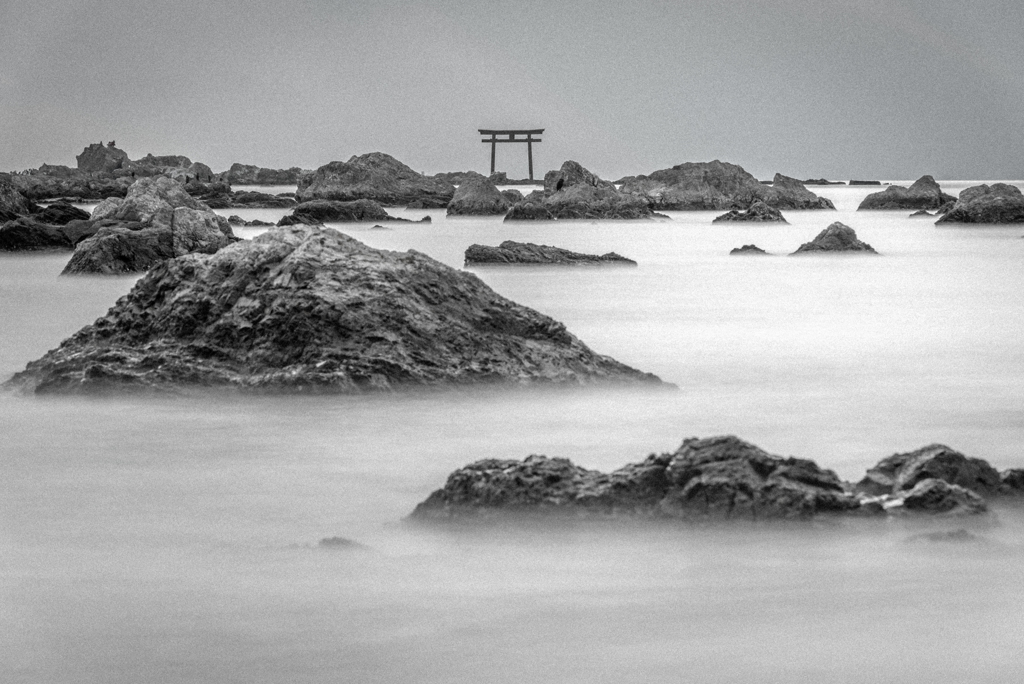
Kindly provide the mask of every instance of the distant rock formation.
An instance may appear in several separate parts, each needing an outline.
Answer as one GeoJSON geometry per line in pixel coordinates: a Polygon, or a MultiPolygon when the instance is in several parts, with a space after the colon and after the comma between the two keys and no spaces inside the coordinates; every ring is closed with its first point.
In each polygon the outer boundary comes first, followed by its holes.
{"type": "Polygon", "coordinates": [[[801,182],[805,185],[846,185],[846,183],[842,181],[832,181],[822,178],[817,179],[808,179],[801,182]]]}
{"type": "Polygon", "coordinates": [[[1020,223],[1024,222],[1024,196],[1016,186],[1002,183],[995,183],[990,186],[985,184],[964,189],[955,203],[936,223],[1003,224],[1020,223]]]}
{"type": "Polygon", "coordinates": [[[638,265],[634,261],[612,252],[601,255],[593,255],[574,252],[561,248],[530,243],[522,243],[506,240],[497,247],[473,244],[465,252],[465,266],[504,264],[551,264],[566,265],[597,264],[638,265]]]}
{"type": "Polygon", "coordinates": [[[826,252],[862,252],[878,254],[870,245],[859,240],[853,229],[839,222],[835,222],[822,231],[810,242],[802,244],[793,254],[802,254],[826,252]]]}
{"type": "Polygon", "coordinates": [[[879,181],[875,180],[850,180],[849,183],[850,186],[880,186],[883,184],[879,181]]]}
{"type": "Polygon", "coordinates": [[[78,171],[90,173],[111,173],[126,166],[130,161],[126,152],[111,145],[105,145],[101,143],[94,143],[89,145],[76,158],[78,171]]]}
{"type": "Polygon", "coordinates": [[[312,175],[314,171],[295,167],[287,169],[273,169],[238,163],[234,163],[224,175],[229,183],[237,185],[285,185],[298,184],[303,176],[312,175]]]}
{"type": "Polygon", "coordinates": [[[314,200],[297,205],[291,214],[281,218],[277,225],[282,226],[303,224],[310,225],[318,225],[327,222],[369,222],[387,220],[400,220],[389,215],[381,205],[374,201],[365,199],[345,202],[328,200],[314,200]]]}
{"type": "Polygon", "coordinates": [[[807,210],[820,209],[836,209],[831,200],[821,197],[806,189],[801,181],[776,173],[764,201],[770,206],[781,209],[807,210]]]}
{"type": "Polygon", "coordinates": [[[419,201],[423,207],[445,208],[453,197],[455,189],[453,185],[444,181],[422,175],[387,154],[375,152],[352,157],[346,162],[335,161],[320,167],[312,175],[300,177],[296,197],[300,203],[318,199],[349,201],[364,199],[374,200],[384,206],[402,206],[419,201]]]}
{"type": "Polygon", "coordinates": [[[779,210],[769,206],[759,199],[753,203],[748,209],[744,210],[735,209],[714,219],[712,223],[737,221],[744,222],[777,222],[788,223],[779,210]]]}
{"type": "Polygon", "coordinates": [[[477,174],[473,176],[466,176],[462,182],[456,189],[452,200],[447,207],[447,215],[460,216],[500,215],[506,213],[511,205],[507,198],[503,195],[489,179],[477,174]]]}
{"type": "Polygon", "coordinates": [[[189,194],[201,200],[213,209],[241,208],[290,208],[295,206],[296,202],[293,197],[284,195],[275,195],[251,191],[231,191],[229,186],[225,183],[202,184],[192,181],[185,186],[189,194]]]}
{"type": "Polygon", "coordinates": [[[330,228],[296,226],[273,228],[250,241],[237,242],[213,254],[192,254],[158,263],[100,319],[81,330],[8,381],[9,386],[38,393],[84,393],[105,391],[174,390],[215,387],[268,391],[357,393],[427,386],[627,383],[664,386],[657,378],[593,352],[555,320],[501,297],[474,275],[451,268],[414,250],[402,253],[373,249],[330,228]]]}
{"type": "Polygon", "coordinates": [[[937,214],[933,214],[927,211],[922,209],[910,214],[909,218],[918,218],[933,217],[937,214]]]}
{"type": "Polygon", "coordinates": [[[91,216],[91,222],[98,227],[94,235],[78,243],[62,274],[120,274],[144,271],[162,260],[194,252],[211,253],[235,240],[228,220],[216,214],[204,204],[190,196],[180,184],[165,177],[142,178],[130,187],[125,200],[109,199],[97,205],[91,216]]]}
{"type": "Polygon", "coordinates": [[[730,251],[730,255],[748,255],[753,256],[769,254],[764,250],[752,244],[748,244],[738,248],[734,248],[730,251]]]}
{"type": "Polygon", "coordinates": [[[271,222],[268,222],[257,219],[251,220],[245,220],[239,216],[235,215],[231,215],[228,217],[228,221],[232,226],[251,227],[269,227],[277,225],[271,222]]]}
{"type": "Polygon", "coordinates": [[[938,183],[929,175],[924,175],[908,188],[900,186],[889,186],[884,191],[867,195],[861,203],[857,210],[916,210],[920,209],[933,210],[937,209],[948,201],[956,201],[953,197],[942,192],[938,183]]]}
{"type": "Polygon", "coordinates": [[[565,161],[558,171],[550,171],[545,175],[544,190],[532,192],[521,201],[513,205],[506,216],[504,221],[531,220],[580,219],[640,219],[652,217],[652,211],[645,200],[619,191],[609,182],[603,180],[574,161],[565,161]]]}

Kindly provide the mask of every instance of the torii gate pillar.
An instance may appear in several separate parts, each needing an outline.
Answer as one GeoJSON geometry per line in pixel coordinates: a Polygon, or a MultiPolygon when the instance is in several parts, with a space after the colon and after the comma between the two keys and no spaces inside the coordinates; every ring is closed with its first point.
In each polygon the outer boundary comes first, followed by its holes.
{"type": "Polygon", "coordinates": [[[495,174],[496,143],[527,143],[529,179],[533,181],[533,167],[532,144],[542,142],[540,138],[535,138],[543,133],[545,129],[517,130],[504,130],[478,129],[480,135],[491,136],[480,141],[484,143],[491,143],[491,156],[490,173],[495,174]]]}

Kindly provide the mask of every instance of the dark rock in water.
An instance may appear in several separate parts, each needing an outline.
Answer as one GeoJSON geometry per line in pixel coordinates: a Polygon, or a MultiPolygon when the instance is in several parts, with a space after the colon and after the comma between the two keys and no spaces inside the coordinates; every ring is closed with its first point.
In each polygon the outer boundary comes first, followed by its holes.
{"type": "Polygon", "coordinates": [[[557,513],[575,516],[608,516],[622,514],[633,516],[694,520],[719,519],[807,518],[816,514],[856,512],[861,508],[858,498],[847,492],[834,471],[820,469],[813,461],[772,455],[733,436],[687,439],[674,454],[653,455],[608,474],[577,467],[566,459],[531,456],[522,461],[490,459],[473,463],[452,473],[444,487],[432,493],[410,516],[415,519],[444,519],[514,513],[557,513]]]}
{"type": "Polygon", "coordinates": [[[466,180],[476,178],[487,178],[478,172],[470,170],[470,171],[445,172],[434,174],[432,178],[457,186],[465,182],[466,180]]]}
{"type": "Polygon", "coordinates": [[[1000,474],[1001,484],[1000,493],[1005,494],[1018,496],[1024,494],[1024,469],[1009,469],[1000,474]]]}
{"type": "Polygon", "coordinates": [[[0,226],[0,251],[29,251],[63,249],[69,250],[73,248],[74,244],[61,226],[45,224],[28,217],[22,217],[16,220],[7,222],[0,226]]]}
{"type": "Polygon", "coordinates": [[[281,226],[302,224],[311,225],[317,225],[326,222],[364,222],[388,220],[397,220],[391,216],[375,201],[363,199],[348,202],[328,200],[316,200],[305,202],[296,206],[292,214],[282,217],[277,224],[281,226]]]}
{"type": "Polygon", "coordinates": [[[875,180],[850,180],[849,183],[850,186],[880,186],[883,184],[879,181],[875,180]]]}
{"type": "Polygon", "coordinates": [[[802,244],[793,254],[804,254],[826,252],[862,252],[878,254],[870,245],[859,240],[853,229],[839,222],[835,222],[820,233],[810,242],[802,244]]]}
{"type": "Polygon", "coordinates": [[[578,253],[556,247],[509,241],[504,241],[497,247],[493,247],[476,244],[470,246],[465,253],[465,266],[488,264],[564,264],[568,265],[591,264],[614,264],[635,266],[636,262],[612,252],[600,256],[578,253]]]}
{"type": "Polygon", "coordinates": [[[723,222],[741,221],[748,222],[787,222],[779,210],[769,206],[759,199],[753,203],[748,210],[739,210],[735,209],[714,219],[712,223],[723,222]]]}
{"type": "Polygon", "coordinates": [[[883,191],[866,196],[859,206],[857,210],[916,210],[921,209],[934,210],[955,198],[942,192],[939,185],[931,175],[924,175],[908,188],[900,186],[890,186],[883,191]]]}
{"type": "Polygon", "coordinates": [[[504,221],[529,220],[576,219],[642,219],[651,218],[652,212],[646,201],[640,198],[620,192],[610,183],[601,179],[574,161],[566,161],[558,171],[550,171],[545,176],[544,192],[535,191],[511,208],[504,221]]]}
{"type": "Polygon", "coordinates": [[[104,199],[110,197],[124,197],[133,180],[123,169],[113,172],[118,175],[84,172],[69,170],[70,174],[59,172],[53,176],[42,170],[49,166],[44,164],[39,170],[12,176],[11,181],[24,196],[36,201],[64,198],[76,198],[86,200],[104,199]]]}
{"type": "Polygon", "coordinates": [[[16,186],[5,178],[0,178],[0,222],[10,221],[35,212],[38,208],[23,194],[18,190],[16,186]]]}
{"type": "Polygon", "coordinates": [[[831,200],[821,197],[806,189],[801,181],[776,173],[764,201],[772,207],[783,209],[805,210],[824,209],[836,209],[831,200]]]}
{"type": "Polygon", "coordinates": [[[264,221],[257,219],[247,221],[236,215],[232,215],[228,217],[228,223],[234,226],[235,225],[245,227],[267,227],[275,225],[274,223],[264,221]]]}
{"type": "Polygon", "coordinates": [[[913,535],[906,540],[909,542],[950,543],[979,543],[987,541],[983,538],[962,528],[955,530],[946,530],[929,532],[913,535]]]}
{"type": "Polygon", "coordinates": [[[164,176],[142,178],[130,187],[125,200],[107,199],[94,209],[91,220],[99,226],[94,235],[78,243],[62,274],[121,274],[143,271],[164,259],[194,252],[211,253],[235,240],[227,219],[216,214],[204,204],[190,196],[182,185],[164,176]]]}
{"type": "Polygon", "coordinates": [[[910,214],[909,218],[918,218],[929,217],[933,217],[936,215],[922,209],[910,214]]]}
{"type": "Polygon", "coordinates": [[[244,225],[245,222],[246,221],[239,216],[235,215],[230,215],[227,220],[229,224],[234,225],[244,225]]]}
{"type": "Polygon", "coordinates": [[[846,183],[842,181],[832,181],[822,178],[817,179],[808,179],[801,182],[805,185],[845,185],[846,183]]]}
{"type": "Polygon", "coordinates": [[[94,143],[88,146],[76,157],[78,171],[110,173],[127,165],[130,161],[126,152],[117,148],[111,144],[94,143]]]}
{"type": "Polygon", "coordinates": [[[765,250],[761,249],[755,245],[750,244],[748,245],[744,245],[739,248],[735,248],[730,251],[730,255],[765,255],[769,254],[765,250]]]}
{"type": "Polygon", "coordinates": [[[286,169],[273,169],[238,163],[234,163],[224,175],[229,183],[239,185],[286,185],[297,184],[304,175],[311,175],[314,171],[293,167],[286,169]]]}
{"type": "Polygon", "coordinates": [[[956,204],[956,200],[952,200],[946,202],[936,210],[935,215],[942,216],[946,214],[951,211],[956,204]]]}
{"type": "Polygon", "coordinates": [[[193,163],[191,159],[183,155],[168,155],[156,156],[149,152],[145,157],[132,162],[132,167],[142,167],[153,170],[157,173],[161,173],[169,169],[183,169],[191,167],[193,163]]]}
{"type": "Polygon", "coordinates": [[[11,379],[8,385],[40,393],[77,393],[217,387],[266,391],[355,393],[427,386],[637,384],[665,386],[659,379],[592,351],[555,320],[499,296],[473,274],[456,270],[415,251],[400,253],[373,249],[330,228],[296,226],[273,228],[250,241],[237,242],[212,254],[192,254],[156,263],[106,315],[78,332],[11,379]]]}
{"type": "Polygon", "coordinates": [[[891,513],[904,511],[939,514],[976,514],[986,512],[987,506],[984,499],[970,489],[935,478],[928,478],[920,481],[912,488],[885,505],[886,510],[891,513]]]}
{"type": "Polygon", "coordinates": [[[296,198],[301,202],[321,199],[326,200],[349,201],[364,199],[373,200],[385,206],[399,206],[418,201],[425,207],[445,207],[452,199],[455,189],[453,185],[444,181],[422,175],[387,154],[375,152],[359,156],[353,156],[346,162],[335,161],[318,168],[314,173],[299,180],[296,198]]]}
{"type": "Polygon", "coordinates": [[[296,206],[296,201],[290,197],[250,191],[235,191],[230,193],[229,198],[231,208],[289,208],[296,206]]]}
{"type": "Polygon", "coordinates": [[[909,490],[925,479],[937,479],[966,488],[985,496],[991,496],[999,493],[1002,484],[999,472],[983,459],[970,458],[944,445],[932,444],[911,452],[895,454],[884,459],[867,471],[866,475],[856,486],[857,491],[871,495],[894,494],[909,490]]]}
{"type": "Polygon", "coordinates": [[[442,198],[426,198],[407,203],[406,208],[411,209],[439,209],[446,208],[448,203],[442,198]]]}
{"type": "Polygon", "coordinates": [[[331,537],[321,539],[319,543],[319,547],[332,550],[346,550],[367,549],[365,545],[343,537],[331,537]]]}
{"type": "Polygon", "coordinates": [[[501,190],[500,192],[507,202],[511,206],[523,200],[525,196],[517,189],[510,188],[505,190],[501,190]]]}
{"type": "Polygon", "coordinates": [[[496,172],[487,177],[489,180],[496,185],[541,185],[539,181],[532,179],[508,179],[506,172],[496,172]]]}
{"type": "Polygon", "coordinates": [[[447,215],[463,216],[498,215],[506,213],[511,205],[505,197],[488,178],[480,177],[467,177],[456,189],[452,200],[447,207],[447,215]]]}
{"type": "Polygon", "coordinates": [[[43,223],[55,225],[65,225],[73,221],[80,220],[90,220],[91,214],[66,202],[57,202],[43,208],[33,216],[34,219],[43,223]]]}
{"type": "Polygon", "coordinates": [[[964,189],[955,203],[936,223],[1004,224],[1024,222],[1024,196],[1016,186],[1002,183],[995,183],[990,186],[985,184],[964,189]]]}

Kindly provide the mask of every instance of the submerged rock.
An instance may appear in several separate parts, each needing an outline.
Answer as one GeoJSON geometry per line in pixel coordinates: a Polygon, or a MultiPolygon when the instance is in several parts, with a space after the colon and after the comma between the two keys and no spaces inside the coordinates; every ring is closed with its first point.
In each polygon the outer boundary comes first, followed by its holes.
{"type": "Polygon", "coordinates": [[[470,246],[465,252],[465,265],[504,264],[565,264],[569,265],[590,264],[600,264],[637,265],[634,261],[612,252],[602,255],[594,255],[579,253],[556,247],[510,241],[504,241],[497,247],[493,247],[476,244],[470,246]]]}
{"type": "Polygon", "coordinates": [[[753,203],[748,209],[744,210],[735,209],[714,219],[712,223],[737,221],[742,222],[787,222],[779,210],[769,206],[759,199],[753,203]]]}
{"type": "Polygon", "coordinates": [[[964,189],[957,200],[936,223],[968,223],[999,224],[1020,223],[1024,222],[1024,196],[1016,186],[1002,183],[995,183],[990,186],[985,184],[964,189]]]}
{"type": "Polygon", "coordinates": [[[511,207],[504,221],[529,220],[582,219],[640,219],[652,217],[652,211],[645,200],[619,191],[609,182],[603,180],[574,161],[565,161],[558,171],[550,171],[545,176],[544,191],[535,191],[511,207]]]}
{"type": "Polygon", "coordinates": [[[296,199],[300,202],[322,199],[326,200],[349,201],[364,199],[373,200],[385,206],[407,205],[418,201],[425,207],[444,208],[451,201],[455,190],[453,185],[442,180],[422,175],[387,154],[376,152],[352,157],[346,162],[335,161],[320,167],[313,174],[299,178],[296,199]]]}
{"type": "Polygon", "coordinates": [[[317,225],[326,222],[364,222],[388,220],[395,220],[381,205],[374,201],[365,199],[346,202],[329,200],[314,200],[297,205],[292,213],[281,218],[277,225],[283,226],[300,224],[317,225]]]}
{"type": "Polygon", "coordinates": [[[931,175],[924,175],[908,188],[900,186],[889,186],[884,191],[867,195],[859,206],[857,210],[901,210],[908,209],[917,210],[921,209],[934,210],[955,198],[942,192],[941,188],[931,175]]]}
{"type": "Polygon", "coordinates": [[[511,205],[505,195],[499,191],[489,179],[478,175],[472,176],[467,176],[456,189],[452,200],[447,207],[447,215],[464,216],[495,215],[505,214],[511,205]]]}
{"type": "Polygon", "coordinates": [[[84,393],[100,391],[177,390],[192,387],[219,387],[268,391],[356,393],[423,386],[628,383],[663,385],[659,379],[592,351],[555,320],[501,297],[474,275],[453,269],[416,251],[401,253],[373,249],[330,228],[294,226],[274,228],[250,241],[237,242],[213,254],[192,254],[158,263],[105,315],[11,378],[9,385],[40,393],[84,393]]]}
{"type": "Polygon", "coordinates": [[[766,255],[769,253],[753,244],[745,245],[739,248],[734,248],[730,251],[730,255],[766,255]]]}
{"type": "Polygon", "coordinates": [[[825,252],[862,252],[878,254],[870,245],[859,240],[853,229],[839,222],[835,222],[822,231],[810,242],[802,244],[793,254],[803,254],[825,252]]]}

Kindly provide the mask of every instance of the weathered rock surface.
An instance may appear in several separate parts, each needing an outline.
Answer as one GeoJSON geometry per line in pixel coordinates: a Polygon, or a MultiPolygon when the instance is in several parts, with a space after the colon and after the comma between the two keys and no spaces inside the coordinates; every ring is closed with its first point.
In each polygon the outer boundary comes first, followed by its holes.
{"type": "Polygon", "coordinates": [[[162,176],[141,179],[131,186],[124,200],[107,199],[94,209],[91,221],[99,226],[94,235],[78,243],[62,274],[120,274],[144,271],[163,259],[194,252],[211,253],[235,240],[228,221],[188,194],[181,184],[162,176]]]}
{"type": "Polygon", "coordinates": [[[482,176],[466,176],[456,189],[452,200],[447,207],[447,215],[462,216],[499,215],[507,212],[511,205],[507,198],[502,194],[490,180],[482,176]]]}
{"type": "Polygon", "coordinates": [[[753,203],[748,209],[744,210],[735,209],[714,219],[712,223],[737,221],[744,222],[787,222],[779,210],[769,206],[765,202],[758,200],[753,203]]]}
{"type": "Polygon", "coordinates": [[[924,175],[908,188],[900,186],[890,186],[881,192],[870,194],[863,199],[857,210],[917,210],[921,209],[934,210],[955,198],[942,192],[941,188],[931,175],[924,175]]]}
{"type": "Polygon", "coordinates": [[[882,185],[881,181],[873,180],[852,180],[848,181],[850,186],[880,186],[882,185]]]}
{"type": "Polygon", "coordinates": [[[51,199],[70,198],[89,200],[104,199],[110,197],[124,197],[128,188],[134,181],[129,172],[122,170],[115,171],[118,175],[73,171],[69,174],[52,175],[42,170],[49,165],[44,165],[38,169],[11,176],[11,181],[19,191],[31,200],[40,201],[51,199]]]}
{"type": "Polygon", "coordinates": [[[211,255],[193,254],[157,263],[106,315],[77,333],[8,381],[11,386],[42,393],[83,393],[108,390],[175,390],[191,387],[224,387],[276,391],[366,392],[419,386],[632,383],[663,385],[659,380],[592,351],[555,320],[499,296],[474,275],[453,269],[416,251],[401,253],[373,249],[332,229],[294,226],[274,228],[250,241],[237,242],[211,255]]]}
{"type": "Polygon", "coordinates": [[[525,220],[585,219],[643,219],[652,217],[652,211],[645,200],[619,191],[609,182],[601,179],[574,161],[566,161],[558,171],[550,171],[545,175],[544,190],[532,192],[520,202],[512,206],[504,220],[508,221],[525,220]]]}
{"type": "Polygon", "coordinates": [[[229,183],[239,185],[286,185],[297,184],[303,176],[311,175],[314,171],[295,167],[287,169],[273,169],[238,163],[233,163],[225,175],[229,183]]]}
{"type": "Polygon", "coordinates": [[[955,203],[936,223],[960,223],[1005,224],[1024,222],[1024,195],[1017,186],[1001,183],[995,183],[990,186],[985,184],[964,189],[955,203]]]}
{"type": "Polygon", "coordinates": [[[992,496],[998,494],[1002,488],[1000,473],[983,459],[969,458],[945,445],[933,444],[911,452],[895,454],[884,459],[867,471],[866,475],[856,486],[857,491],[872,495],[895,494],[913,489],[921,482],[928,479],[938,479],[950,484],[966,488],[984,496],[992,496]]]}
{"type": "Polygon", "coordinates": [[[78,171],[94,173],[110,173],[127,165],[130,161],[127,153],[116,147],[112,142],[106,145],[99,143],[90,144],[76,158],[78,171]]]}
{"type": "Polygon", "coordinates": [[[801,210],[829,209],[834,211],[835,207],[831,200],[818,196],[807,189],[801,181],[776,173],[764,201],[769,205],[775,208],[801,210]]]}
{"type": "Polygon", "coordinates": [[[353,156],[346,162],[335,161],[320,167],[311,175],[300,178],[296,195],[298,202],[305,202],[318,199],[345,201],[364,199],[373,200],[384,206],[400,206],[419,201],[423,207],[445,208],[452,199],[455,189],[453,185],[444,181],[422,175],[387,154],[375,152],[359,156],[353,156]]]}
{"type": "Polygon", "coordinates": [[[228,217],[228,223],[234,226],[255,227],[268,227],[277,225],[271,222],[268,222],[257,219],[247,221],[236,215],[232,215],[228,217]]]}
{"type": "Polygon", "coordinates": [[[56,202],[47,206],[43,207],[33,215],[34,219],[43,223],[55,225],[65,225],[73,221],[86,220],[90,219],[90,213],[76,207],[66,202],[56,202]]]}
{"type": "Polygon", "coordinates": [[[842,181],[832,181],[822,178],[817,179],[808,179],[801,182],[805,185],[845,185],[846,183],[842,181]]]}
{"type": "Polygon", "coordinates": [[[72,250],[78,242],[95,233],[97,229],[91,222],[79,220],[62,225],[41,222],[35,216],[21,218],[3,224],[0,228],[0,251],[72,250]]]}
{"type": "Polygon", "coordinates": [[[912,488],[886,501],[883,506],[887,512],[894,513],[906,511],[939,514],[959,514],[966,515],[982,513],[988,509],[985,500],[976,493],[964,487],[933,478],[929,478],[920,481],[912,488]]]}
{"type": "Polygon", "coordinates": [[[10,176],[5,174],[4,177],[0,177],[0,222],[10,221],[33,213],[39,209],[9,180],[10,176]]]}
{"type": "Polygon", "coordinates": [[[858,239],[853,229],[839,222],[835,222],[822,231],[810,242],[802,244],[793,254],[802,254],[826,252],[863,252],[877,254],[875,250],[868,244],[858,239]]]}
{"type": "MultiPolygon", "coordinates": [[[[303,224],[308,225],[318,225],[327,222],[368,222],[385,220],[408,222],[408,220],[390,216],[382,206],[375,201],[363,199],[348,202],[327,200],[316,200],[305,202],[296,206],[292,213],[281,218],[277,225],[282,226],[303,224]]],[[[430,222],[429,217],[424,217],[423,221],[430,222]]]]}
{"type": "Polygon", "coordinates": [[[769,253],[753,244],[749,244],[738,248],[734,248],[730,251],[730,255],[749,255],[753,256],[760,255],[766,255],[769,253]]]}
{"type": "Polygon", "coordinates": [[[493,264],[562,264],[566,265],[597,264],[638,265],[634,261],[612,252],[601,255],[594,255],[579,253],[557,247],[510,241],[504,241],[497,248],[478,244],[471,245],[465,252],[465,266],[493,264]]]}

